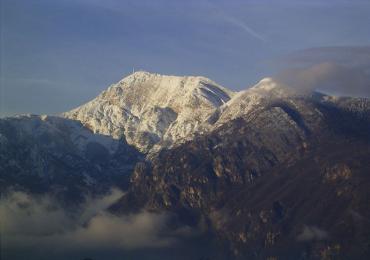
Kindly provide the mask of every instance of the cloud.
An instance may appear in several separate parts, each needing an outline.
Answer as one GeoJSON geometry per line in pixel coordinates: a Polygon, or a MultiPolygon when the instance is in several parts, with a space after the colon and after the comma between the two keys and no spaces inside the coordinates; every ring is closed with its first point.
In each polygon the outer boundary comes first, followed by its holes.
{"type": "Polygon", "coordinates": [[[300,241],[323,240],[326,239],[328,237],[328,233],[325,231],[314,226],[304,226],[302,233],[297,236],[297,240],[300,241]]]}
{"type": "Polygon", "coordinates": [[[166,228],[167,215],[161,214],[157,214],[146,212],[142,212],[137,214],[120,217],[105,213],[99,214],[91,219],[85,227],[81,227],[73,231],[62,236],[57,236],[56,239],[62,242],[70,241],[70,245],[81,247],[94,248],[98,247],[109,248],[115,248],[130,249],[154,247],[161,247],[168,246],[176,242],[170,237],[161,236],[161,234],[166,228]]]}
{"type": "Polygon", "coordinates": [[[327,63],[320,63],[304,69],[292,69],[281,72],[276,78],[280,83],[297,90],[308,91],[317,90],[336,95],[351,96],[361,97],[362,96],[370,97],[370,77],[362,70],[344,66],[339,64],[326,62],[327,63]]]}
{"type": "Polygon", "coordinates": [[[256,39],[263,42],[266,42],[266,38],[261,34],[254,30],[242,20],[230,15],[220,8],[215,4],[214,4],[209,1],[205,1],[205,2],[209,7],[209,9],[213,9],[214,13],[214,15],[216,15],[218,19],[222,20],[235,27],[242,30],[248,34],[250,36],[251,36],[256,39]]]}
{"type": "Polygon", "coordinates": [[[261,41],[266,42],[266,38],[259,33],[252,29],[252,28],[242,21],[235,18],[224,13],[223,12],[223,16],[224,20],[233,25],[241,29],[251,36],[261,41]]]}
{"type": "Polygon", "coordinates": [[[56,215],[56,213],[45,212],[40,221],[34,221],[34,216],[31,215],[32,221],[27,222],[33,225],[32,229],[25,232],[21,229],[24,225],[12,230],[12,233],[4,232],[5,236],[5,246],[12,248],[38,248],[42,247],[51,248],[57,248],[62,251],[90,250],[99,248],[101,250],[117,249],[128,250],[143,248],[165,247],[173,244],[177,241],[171,237],[162,236],[162,232],[166,229],[166,223],[168,216],[161,214],[157,214],[146,212],[120,217],[110,214],[106,212],[100,213],[88,220],[86,224],[82,225],[78,225],[70,219],[64,219],[62,215],[56,215]],[[41,220],[45,223],[47,223],[46,227],[40,226],[41,220]],[[59,223],[57,220],[63,220],[59,223]]]}
{"type": "Polygon", "coordinates": [[[45,236],[63,231],[63,227],[72,225],[71,221],[62,209],[58,207],[55,207],[52,201],[49,197],[33,198],[22,192],[14,192],[4,198],[0,202],[0,214],[2,233],[5,235],[5,242],[8,237],[17,237],[18,235],[31,236],[45,236]]]}
{"type": "Polygon", "coordinates": [[[370,46],[346,46],[342,47],[334,46],[323,47],[311,48],[293,52],[278,60],[283,66],[293,67],[306,66],[311,66],[318,63],[322,63],[326,62],[337,63],[346,66],[354,68],[365,68],[369,69],[370,65],[370,46]]]}
{"type": "Polygon", "coordinates": [[[180,226],[176,228],[169,228],[168,223],[171,216],[165,213],[155,213],[146,211],[121,216],[113,215],[106,210],[112,203],[122,196],[122,192],[118,190],[112,190],[110,194],[97,199],[88,198],[86,203],[79,209],[68,210],[59,206],[51,196],[34,196],[21,192],[14,192],[3,197],[0,202],[0,212],[2,239],[2,251],[7,252],[32,252],[44,247],[44,255],[57,252],[61,254],[68,252],[82,252],[113,250],[134,250],[152,248],[163,248],[175,245],[179,239],[188,237],[194,234],[192,229],[186,226],[180,226]]]}
{"type": "Polygon", "coordinates": [[[308,91],[317,90],[336,95],[363,97],[370,97],[370,45],[363,47],[332,47],[314,48],[293,53],[284,58],[280,59],[277,65],[282,67],[275,77],[281,84],[300,91],[308,91]]]}

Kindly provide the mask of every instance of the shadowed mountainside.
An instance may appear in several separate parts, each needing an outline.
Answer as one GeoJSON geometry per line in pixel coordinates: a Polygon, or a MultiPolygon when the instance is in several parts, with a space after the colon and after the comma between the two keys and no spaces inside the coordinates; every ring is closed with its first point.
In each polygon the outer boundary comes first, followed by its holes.
{"type": "Polygon", "coordinates": [[[4,193],[7,189],[24,191],[32,193],[47,193],[52,194],[66,202],[74,202],[82,201],[87,194],[96,194],[108,192],[114,186],[123,189],[127,188],[129,177],[136,163],[143,158],[142,154],[122,140],[116,140],[111,137],[93,133],[79,122],[73,120],[49,116],[34,116],[21,116],[12,118],[0,119],[0,170],[1,174],[0,181],[0,188],[4,193]]]}
{"type": "Polygon", "coordinates": [[[370,195],[368,187],[370,179],[370,123],[367,107],[362,105],[364,100],[353,100],[349,108],[341,99],[334,102],[325,96],[316,94],[309,98],[289,98],[277,99],[256,108],[242,117],[231,121],[212,132],[172,149],[162,151],[150,162],[138,164],[132,177],[130,191],[111,209],[116,212],[126,212],[143,207],[152,210],[177,212],[183,222],[215,232],[221,241],[227,243],[234,257],[242,259],[268,259],[337,259],[364,259],[369,255],[370,213],[368,202],[370,195]],[[352,107],[361,107],[355,111],[352,107]]]}

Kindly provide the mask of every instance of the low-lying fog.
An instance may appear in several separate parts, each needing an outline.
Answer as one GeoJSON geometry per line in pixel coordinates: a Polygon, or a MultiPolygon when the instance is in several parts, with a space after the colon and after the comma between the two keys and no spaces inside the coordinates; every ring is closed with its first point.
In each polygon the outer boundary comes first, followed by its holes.
{"type": "Polygon", "coordinates": [[[85,203],[77,210],[72,211],[62,207],[55,199],[48,195],[34,196],[21,192],[12,192],[3,196],[0,202],[1,236],[1,247],[2,259],[122,259],[203,259],[210,256],[215,250],[209,241],[196,230],[186,226],[170,228],[168,222],[170,215],[165,213],[154,213],[143,211],[136,214],[117,216],[109,213],[106,209],[124,194],[120,190],[112,189],[111,193],[99,198],[87,198],[85,203]]]}

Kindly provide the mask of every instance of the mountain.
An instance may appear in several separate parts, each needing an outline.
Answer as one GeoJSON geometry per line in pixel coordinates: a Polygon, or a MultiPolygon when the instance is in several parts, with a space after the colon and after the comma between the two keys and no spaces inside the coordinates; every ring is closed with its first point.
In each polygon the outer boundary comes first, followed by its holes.
{"type": "Polygon", "coordinates": [[[342,98],[328,96],[318,93],[300,94],[277,85],[272,79],[265,79],[252,88],[236,95],[220,108],[212,129],[206,133],[171,149],[163,149],[150,161],[138,163],[132,176],[129,192],[110,209],[121,214],[144,208],[148,210],[176,212],[183,223],[214,232],[219,239],[228,245],[233,258],[242,259],[364,259],[370,255],[369,241],[370,233],[370,210],[368,206],[370,173],[370,102],[366,99],[342,98]]]}
{"type": "Polygon", "coordinates": [[[112,85],[93,100],[58,117],[48,116],[22,116],[0,119],[0,189],[19,189],[34,193],[51,193],[62,197],[64,201],[82,200],[86,193],[105,193],[112,185],[126,190],[125,194],[110,207],[110,213],[123,219],[141,212],[167,213],[172,216],[169,226],[187,226],[205,233],[225,247],[228,255],[226,259],[367,259],[370,254],[370,208],[368,203],[370,196],[370,100],[363,98],[337,97],[315,92],[303,93],[282,85],[271,78],[265,78],[252,87],[240,92],[233,92],[204,77],[179,77],[137,72],[112,85]]]}
{"type": "Polygon", "coordinates": [[[208,125],[204,124],[209,116],[218,108],[230,100],[234,93],[222,87],[209,79],[202,77],[187,77],[165,76],[143,72],[137,72],[112,85],[93,100],[69,112],[62,114],[67,118],[78,120],[94,132],[111,136],[115,138],[125,137],[128,143],[136,147],[143,152],[147,152],[156,147],[167,147],[182,140],[191,138],[195,133],[202,132],[208,125]]]}
{"type": "Polygon", "coordinates": [[[10,118],[0,119],[0,188],[3,192],[9,189],[20,190],[35,193],[51,193],[65,201],[81,201],[87,194],[107,192],[113,185],[123,188],[127,186],[128,177],[135,165],[142,158],[142,154],[122,140],[117,140],[107,136],[92,133],[89,129],[85,128],[80,122],[63,118],[51,116],[24,115],[10,118]]]}

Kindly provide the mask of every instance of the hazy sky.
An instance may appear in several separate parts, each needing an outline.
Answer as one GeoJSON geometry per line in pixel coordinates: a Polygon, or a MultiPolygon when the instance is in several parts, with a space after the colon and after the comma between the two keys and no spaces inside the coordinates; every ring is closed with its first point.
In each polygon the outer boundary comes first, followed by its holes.
{"type": "Polygon", "coordinates": [[[227,87],[237,90],[243,89],[280,68],[276,62],[271,62],[293,52],[313,47],[334,46],[370,46],[370,0],[328,0],[324,1],[308,0],[258,0],[254,1],[242,0],[186,0],[1,0],[1,67],[0,116],[22,113],[56,113],[68,110],[94,97],[108,86],[131,72],[133,68],[164,74],[187,75],[204,75],[227,87]]]}

